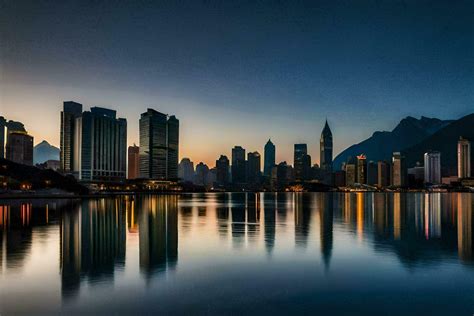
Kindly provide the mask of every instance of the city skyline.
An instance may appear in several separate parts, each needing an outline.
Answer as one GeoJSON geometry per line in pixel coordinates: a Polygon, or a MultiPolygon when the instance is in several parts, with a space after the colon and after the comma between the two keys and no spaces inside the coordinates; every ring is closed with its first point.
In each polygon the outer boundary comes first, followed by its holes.
{"type": "Polygon", "coordinates": [[[225,4],[189,3],[156,5],[128,3],[112,7],[103,2],[81,7],[80,2],[70,1],[61,6],[46,3],[22,1],[5,4],[0,13],[1,27],[1,114],[9,119],[22,121],[38,143],[44,139],[59,148],[59,121],[56,114],[63,100],[74,100],[87,106],[101,106],[114,109],[130,122],[127,144],[138,143],[138,114],[150,107],[182,118],[181,156],[210,164],[222,153],[231,156],[228,144],[241,145],[249,150],[262,152],[262,144],[271,137],[278,148],[277,161],[292,161],[292,144],[307,143],[309,156],[319,162],[318,137],[327,116],[335,135],[334,154],[368,137],[376,130],[391,130],[400,118],[410,115],[455,119],[469,113],[474,99],[472,93],[473,77],[472,57],[474,45],[470,14],[473,2],[448,2],[418,3],[395,2],[373,5],[369,1],[354,3],[281,3],[268,7],[257,4],[225,4]],[[35,12],[34,19],[16,19],[29,12],[35,12]],[[198,145],[205,140],[208,145],[205,150],[198,145]],[[128,19],[130,11],[138,19],[128,19]]]}

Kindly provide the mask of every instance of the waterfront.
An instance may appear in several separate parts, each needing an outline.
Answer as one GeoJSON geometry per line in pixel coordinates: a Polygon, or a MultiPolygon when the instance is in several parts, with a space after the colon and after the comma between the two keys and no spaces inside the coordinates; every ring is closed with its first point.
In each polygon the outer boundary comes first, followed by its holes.
{"type": "Polygon", "coordinates": [[[279,313],[392,314],[470,314],[474,313],[473,194],[464,193],[203,193],[178,195],[132,196],[76,200],[6,200],[0,203],[0,224],[1,228],[0,313],[6,314],[18,312],[137,313],[149,311],[178,314],[279,313]]]}

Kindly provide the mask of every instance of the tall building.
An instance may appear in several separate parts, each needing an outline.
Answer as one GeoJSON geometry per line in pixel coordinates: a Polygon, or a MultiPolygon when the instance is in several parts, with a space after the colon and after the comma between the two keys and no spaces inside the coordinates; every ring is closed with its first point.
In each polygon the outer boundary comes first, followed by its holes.
{"type": "Polygon", "coordinates": [[[378,187],[382,187],[381,188],[390,186],[391,182],[391,166],[388,162],[384,161],[378,161],[377,166],[377,173],[378,179],[377,183],[378,187]]]}
{"type": "Polygon", "coordinates": [[[275,146],[271,141],[270,139],[269,139],[264,148],[264,175],[268,177],[272,175],[271,174],[272,169],[275,165],[275,155],[276,151],[275,146]]]}
{"type": "Polygon", "coordinates": [[[438,151],[430,151],[424,154],[424,182],[432,184],[441,184],[441,153],[438,151]]]}
{"type": "Polygon", "coordinates": [[[272,168],[271,182],[271,186],[273,190],[280,191],[285,189],[293,179],[293,170],[285,161],[280,163],[272,168]]]}
{"type": "Polygon", "coordinates": [[[246,182],[246,166],[245,153],[245,149],[240,146],[235,146],[232,150],[232,167],[231,165],[232,173],[232,179],[233,183],[238,184],[242,184],[246,182]]]}
{"type": "Polygon", "coordinates": [[[377,164],[373,161],[369,161],[369,162],[367,165],[367,184],[372,186],[376,186],[378,182],[378,175],[377,164]]]}
{"type": "Polygon", "coordinates": [[[247,182],[250,183],[255,183],[259,182],[261,174],[261,158],[259,153],[257,152],[249,152],[247,156],[247,182]]]}
{"type": "Polygon", "coordinates": [[[218,185],[223,186],[227,185],[230,181],[229,180],[229,160],[226,155],[221,155],[217,161],[216,159],[216,181],[218,185]]]}
{"type": "Polygon", "coordinates": [[[63,104],[63,111],[61,111],[60,120],[60,169],[65,173],[72,173],[74,166],[74,139],[75,125],[76,119],[82,115],[82,104],[77,103],[72,101],[64,101],[63,104]]]}
{"type": "Polygon", "coordinates": [[[357,156],[357,183],[362,184],[367,184],[367,164],[366,157],[364,154],[360,154],[362,155],[357,156]]]}
{"type": "Polygon", "coordinates": [[[301,181],[306,180],[310,178],[311,168],[311,159],[307,152],[307,144],[294,144],[294,165],[295,181],[301,181]]]}
{"type": "Polygon", "coordinates": [[[149,108],[146,113],[142,113],[139,123],[140,153],[140,177],[150,179],[174,179],[178,178],[179,135],[179,120],[174,116],[169,117],[165,114],[159,112],[149,108]]]}
{"type": "Polygon", "coordinates": [[[349,187],[354,185],[357,181],[357,168],[356,163],[352,157],[349,157],[347,162],[345,166],[346,178],[346,186],[348,186],[349,187]]]}
{"type": "Polygon", "coordinates": [[[458,178],[467,178],[471,177],[471,146],[470,141],[461,137],[458,142],[457,149],[457,154],[458,174],[458,178]]]}
{"type": "Polygon", "coordinates": [[[168,118],[167,127],[167,179],[178,179],[178,168],[179,146],[179,120],[173,115],[168,118]]]}
{"type": "Polygon", "coordinates": [[[321,134],[320,141],[320,167],[323,171],[328,172],[332,172],[333,146],[333,140],[332,133],[329,127],[327,120],[326,119],[325,125],[321,134]]]}
{"type": "Polygon", "coordinates": [[[128,179],[134,179],[139,178],[139,147],[134,144],[133,146],[129,146],[128,149],[128,179]]]}
{"type": "Polygon", "coordinates": [[[405,157],[399,152],[394,152],[392,158],[392,185],[396,187],[402,187],[406,186],[406,174],[407,170],[405,164],[405,157]]]}
{"type": "Polygon", "coordinates": [[[210,185],[208,177],[209,175],[209,169],[207,165],[202,162],[200,162],[196,167],[195,179],[194,183],[197,185],[206,186],[210,185]]]}
{"type": "Polygon", "coordinates": [[[16,163],[27,165],[33,165],[33,137],[29,135],[25,132],[20,132],[14,131],[8,133],[7,137],[6,150],[6,159],[10,160],[16,163]]]}
{"type": "Polygon", "coordinates": [[[184,158],[180,161],[178,169],[178,177],[184,181],[189,182],[193,182],[195,174],[194,169],[194,163],[188,158],[184,158]]]}
{"type": "Polygon", "coordinates": [[[120,118],[116,119],[116,111],[99,107],[92,107],[90,111],[83,112],[81,116],[77,117],[74,124],[75,128],[74,134],[73,163],[74,176],[78,179],[84,181],[120,181],[126,179],[127,127],[126,119],[120,118]]]}
{"type": "Polygon", "coordinates": [[[6,125],[7,121],[6,120],[3,116],[0,116],[0,158],[4,158],[5,156],[5,141],[6,125]]]}

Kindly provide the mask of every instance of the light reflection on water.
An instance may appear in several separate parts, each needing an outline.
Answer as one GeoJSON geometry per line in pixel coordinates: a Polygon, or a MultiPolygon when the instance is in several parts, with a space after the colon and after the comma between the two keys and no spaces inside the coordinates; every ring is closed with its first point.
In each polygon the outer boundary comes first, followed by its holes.
{"type": "Polygon", "coordinates": [[[312,312],[343,314],[370,314],[429,313],[433,314],[474,313],[473,195],[464,193],[439,194],[359,193],[223,193],[219,194],[194,194],[107,198],[84,200],[13,200],[0,202],[0,313],[25,312],[102,312],[135,313],[144,311],[216,314],[245,312],[255,314],[269,313],[312,312]]]}

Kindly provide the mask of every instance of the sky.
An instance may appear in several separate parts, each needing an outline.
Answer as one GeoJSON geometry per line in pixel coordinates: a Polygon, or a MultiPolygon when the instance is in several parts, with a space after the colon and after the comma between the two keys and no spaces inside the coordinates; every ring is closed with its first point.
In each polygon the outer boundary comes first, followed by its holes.
{"type": "Polygon", "coordinates": [[[368,137],[376,130],[391,130],[406,115],[455,119],[474,112],[474,1],[297,1],[91,1],[0,0],[0,115],[23,122],[36,143],[46,140],[54,145],[59,146],[59,119],[63,100],[82,102],[86,110],[95,105],[111,108],[128,121],[128,144],[138,143],[138,122],[140,114],[150,107],[180,119],[180,157],[189,157],[196,163],[203,161],[212,167],[221,153],[230,156],[232,146],[240,145],[249,151],[263,152],[264,145],[270,137],[277,147],[277,161],[293,162],[293,143],[307,143],[314,163],[319,163],[319,138],[326,118],[333,132],[335,155],[347,147],[368,137]]]}

